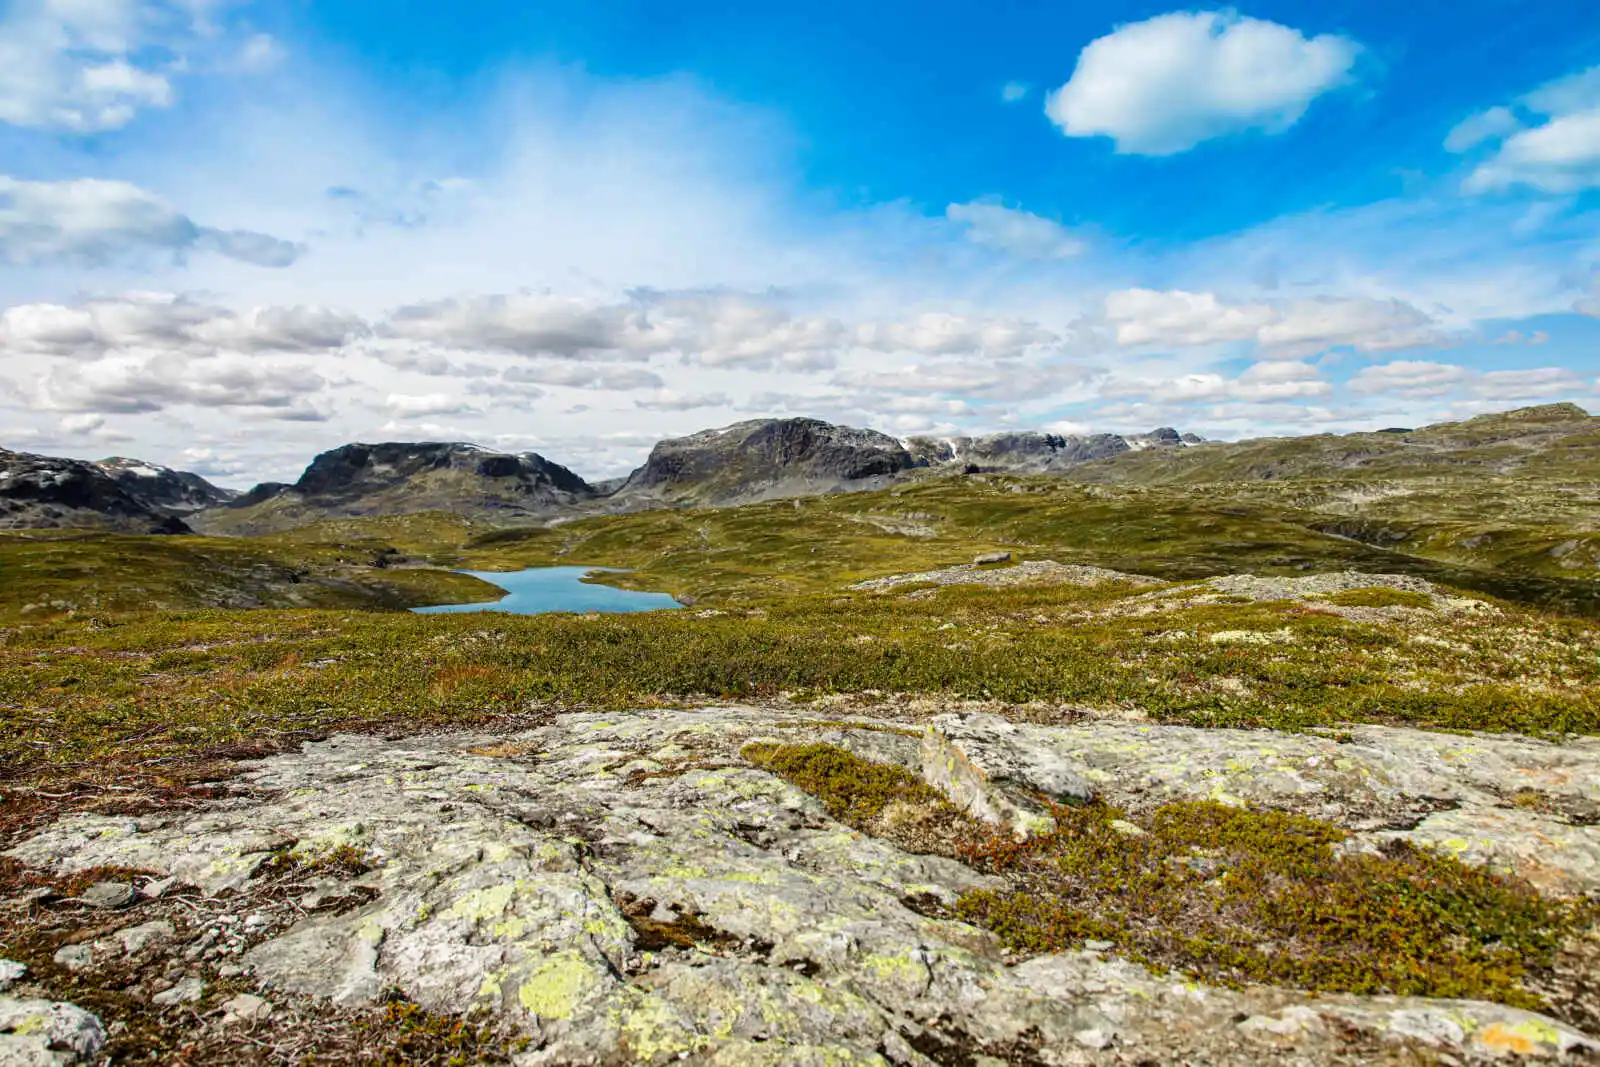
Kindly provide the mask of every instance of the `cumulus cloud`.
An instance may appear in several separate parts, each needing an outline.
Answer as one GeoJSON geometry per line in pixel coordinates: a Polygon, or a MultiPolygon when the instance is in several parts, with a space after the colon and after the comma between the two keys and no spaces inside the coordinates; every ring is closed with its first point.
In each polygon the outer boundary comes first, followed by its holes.
{"type": "Polygon", "coordinates": [[[757,369],[779,368],[794,371],[825,369],[834,365],[835,354],[848,338],[848,329],[837,319],[818,316],[796,316],[775,303],[748,294],[733,292],[695,292],[646,295],[659,328],[673,339],[671,347],[705,366],[757,369]]]}
{"type": "MultiPolygon", "coordinates": [[[[206,0],[15,0],[0,23],[0,123],[88,134],[127,126],[141,110],[168,108],[178,98],[173,79],[207,64],[196,61],[200,56],[234,47],[227,33],[208,18],[208,9],[219,6],[206,0]]],[[[269,36],[260,33],[242,43],[232,64],[211,65],[247,74],[268,69],[281,58],[281,50],[269,36]]]]}
{"type": "Polygon", "coordinates": [[[404,419],[475,413],[480,409],[461,398],[442,393],[421,394],[423,395],[390,394],[384,402],[384,407],[391,416],[398,419],[404,419]]]}
{"type": "Polygon", "coordinates": [[[1227,400],[1250,403],[1275,402],[1329,395],[1333,386],[1319,378],[1315,368],[1301,362],[1283,361],[1254,364],[1237,377],[1231,379],[1215,373],[1197,373],[1162,379],[1141,378],[1111,379],[1100,388],[1101,395],[1112,398],[1137,398],[1158,403],[1186,403],[1227,400]]]}
{"type": "Polygon", "coordinates": [[[233,353],[196,358],[171,353],[157,354],[118,353],[94,362],[59,365],[38,383],[37,403],[46,410],[107,414],[146,414],[184,405],[206,408],[253,409],[276,418],[303,421],[320,421],[328,417],[310,402],[311,396],[323,390],[327,383],[322,376],[303,366],[276,365],[233,353]]]}
{"type": "Polygon", "coordinates": [[[951,203],[946,210],[946,218],[964,227],[967,238],[977,244],[997,248],[1024,258],[1047,260],[1068,258],[1081,254],[1088,246],[1059,223],[1019,209],[1008,208],[997,200],[977,200],[965,203],[951,203]]]}
{"type": "Polygon", "coordinates": [[[52,181],[26,181],[0,175],[0,261],[20,266],[59,262],[98,266],[138,252],[158,251],[180,256],[192,251],[207,251],[261,267],[286,267],[304,252],[301,246],[266,234],[244,230],[221,230],[199,225],[154,194],[126,182],[95,179],[52,181]]]}
{"type": "Polygon", "coordinates": [[[360,319],[344,312],[314,306],[257,308],[240,313],[169,294],[131,294],[120,297],[94,300],[71,306],[39,303],[13,306],[0,313],[0,352],[92,359],[116,350],[151,349],[195,355],[226,350],[240,352],[311,352],[337,350],[366,330],[360,319]]]}
{"type": "Polygon", "coordinates": [[[1060,337],[1035,323],[1016,319],[999,319],[933,312],[928,312],[900,320],[863,324],[855,330],[854,340],[859,347],[889,352],[909,352],[927,355],[949,355],[966,354],[1002,359],[1017,357],[1037,348],[1058,344],[1060,337]]]}
{"type": "Polygon", "coordinates": [[[1299,120],[1316,97],[1350,82],[1361,46],[1346,37],[1329,34],[1308,37],[1293,28],[1224,11],[1171,13],[1121,27],[1084,47],[1069,81],[1046,97],[1046,114],[1071,137],[1111,136],[1119,153],[1161,156],[1183,152],[1209,139],[1247,130],[1281,133],[1299,120]]]}
{"type": "Polygon", "coordinates": [[[1097,372],[1093,368],[1069,363],[1036,364],[1022,361],[971,362],[949,360],[924,364],[913,363],[890,370],[851,370],[836,375],[830,383],[846,391],[857,406],[875,408],[897,394],[929,395],[948,394],[971,401],[1019,401],[1051,396],[1091,380],[1097,372]]]}
{"type": "Polygon", "coordinates": [[[1295,359],[1337,347],[1350,347],[1360,351],[1382,351],[1431,343],[1438,335],[1432,318],[1403,301],[1360,298],[1324,298],[1232,304],[1211,293],[1130,289],[1109,293],[1104,302],[1104,319],[1120,346],[1200,346],[1251,340],[1272,356],[1295,359]]]}
{"type": "Polygon", "coordinates": [[[1571,369],[1555,367],[1483,372],[1458,365],[1431,361],[1401,360],[1362,369],[1350,382],[1350,391],[1362,395],[1378,395],[1412,398],[1429,398],[1463,394],[1486,400],[1507,402],[1542,399],[1593,393],[1595,385],[1571,369]]]}
{"type": "Polygon", "coordinates": [[[730,407],[733,401],[724,393],[719,392],[696,394],[682,394],[669,391],[665,391],[659,395],[649,399],[635,401],[635,407],[645,410],[669,412],[679,412],[704,408],[730,407]]]}
{"type": "MultiPolygon", "coordinates": [[[[400,308],[377,326],[381,335],[463,350],[497,351],[532,357],[558,357],[573,361],[645,361],[668,352],[705,367],[806,372],[832,368],[841,352],[854,348],[934,354],[972,353],[1004,358],[1059,340],[1053,333],[1027,321],[983,318],[930,312],[899,320],[851,325],[831,316],[797,315],[770,300],[739,292],[638,292],[627,302],[614,303],[532,293],[456,299],[400,308]]],[[[536,381],[570,385],[594,371],[546,369],[536,381]]]]}
{"type": "Polygon", "coordinates": [[[501,375],[501,381],[516,384],[536,384],[613,391],[627,391],[644,388],[661,388],[665,383],[657,373],[638,367],[613,367],[578,364],[540,364],[507,368],[501,375]]]}
{"type": "Polygon", "coordinates": [[[1485,142],[1498,145],[1491,156],[1476,166],[1462,185],[1467,193],[1488,193],[1522,185],[1548,194],[1571,194],[1600,187],[1600,65],[1551,82],[1519,99],[1516,106],[1531,117],[1526,128],[1511,109],[1499,106],[1467,119],[1453,131],[1445,146],[1453,151],[1465,151],[1485,142]]]}
{"type": "Polygon", "coordinates": [[[577,358],[623,358],[644,359],[671,346],[671,336],[653,328],[643,308],[627,305],[609,305],[545,293],[518,293],[443,300],[404,306],[391,313],[380,326],[381,335],[464,349],[496,350],[520,355],[577,358]]]}

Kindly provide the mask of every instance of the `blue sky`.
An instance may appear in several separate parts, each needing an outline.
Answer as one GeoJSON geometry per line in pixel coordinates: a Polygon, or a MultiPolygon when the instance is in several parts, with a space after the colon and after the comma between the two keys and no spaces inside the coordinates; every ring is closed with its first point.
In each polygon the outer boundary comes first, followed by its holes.
{"type": "Polygon", "coordinates": [[[393,4],[211,0],[10,0],[0,22],[0,445],[79,455],[134,454],[236,483],[294,473],[313,452],[350,439],[458,438],[542,452],[591,476],[626,470],[656,437],[763,415],[808,414],[913,435],[1010,429],[1142,430],[1166,423],[1218,437],[1410,425],[1554,399],[1600,407],[1600,12],[1581,2],[1263,3],[1231,8],[1155,4],[755,3],[393,4]]]}

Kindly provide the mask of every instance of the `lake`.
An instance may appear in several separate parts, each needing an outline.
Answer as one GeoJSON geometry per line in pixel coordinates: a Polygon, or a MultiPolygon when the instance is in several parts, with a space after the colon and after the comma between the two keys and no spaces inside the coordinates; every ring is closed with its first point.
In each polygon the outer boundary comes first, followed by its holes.
{"type": "Polygon", "coordinates": [[[675,609],[682,606],[668,594],[625,590],[581,581],[584,575],[616,569],[592,567],[559,566],[530,568],[515,572],[492,572],[460,571],[506,590],[506,596],[493,601],[411,608],[416,613],[442,613],[494,611],[522,614],[557,612],[593,612],[622,613],[675,609]]]}

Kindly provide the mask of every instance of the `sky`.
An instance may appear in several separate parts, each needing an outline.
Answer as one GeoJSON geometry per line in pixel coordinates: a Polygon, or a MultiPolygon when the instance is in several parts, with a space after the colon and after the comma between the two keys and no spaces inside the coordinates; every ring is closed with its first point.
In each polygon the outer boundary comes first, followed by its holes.
{"type": "Polygon", "coordinates": [[[198,472],[225,486],[294,478],[314,454],[352,440],[458,440],[543,455],[594,479],[627,472],[657,439],[752,418],[806,415],[911,437],[1008,431],[1143,432],[1165,424],[1217,439],[1414,426],[1536,403],[1569,401],[1600,412],[1600,8],[1588,0],[1265,0],[1236,8],[1069,2],[587,0],[583,4],[312,0],[0,0],[0,447],[87,458],[121,454],[198,472]]]}

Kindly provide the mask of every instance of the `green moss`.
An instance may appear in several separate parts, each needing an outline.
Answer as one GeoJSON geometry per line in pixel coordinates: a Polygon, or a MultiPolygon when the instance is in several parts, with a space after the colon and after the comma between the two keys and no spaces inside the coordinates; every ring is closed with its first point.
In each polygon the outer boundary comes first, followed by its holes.
{"type": "Polygon", "coordinates": [[[1320,599],[1335,605],[1351,607],[1395,607],[1425,609],[1432,606],[1432,598],[1425,593],[1378,587],[1354,589],[1326,596],[1320,599]]]}
{"type": "MultiPolygon", "coordinates": [[[[955,907],[956,916],[995,931],[1017,953],[1040,954],[1081,947],[1086,940],[1112,941],[1121,952],[1159,969],[1175,968],[1216,983],[1267,982],[1315,990],[1486,999],[1538,1010],[1542,1005],[1523,980],[1550,962],[1562,937],[1591,919],[1592,907],[1545,900],[1528,885],[1399,843],[1378,855],[1337,853],[1349,834],[1334,825],[1298,815],[1236,808],[1205,801],[1165,804],[1140,817],[1101,803],[1052,810],[1055,828],[1023,842],[962,817],[947,823],[936,847],[1006,881],[1006,888],[968,892],[955,907]]],[[[814,745],[751,745],[745,756],[812,793],[840,820],[870,832],[892,807],[942,805],[944,798],[903,768],[872,763],[835,747],[814,745]]]]}
{"type": "Polygon", "coordinates": [[[778,774],[819,799],[832,818],[856,827],[870,826],[892,804],[948,806],[942,795],[904,768],[862,760],[844,750],[827,744],[783,745],[762,743],[746,746],[741,754],[754,765],[778,774]]]}

